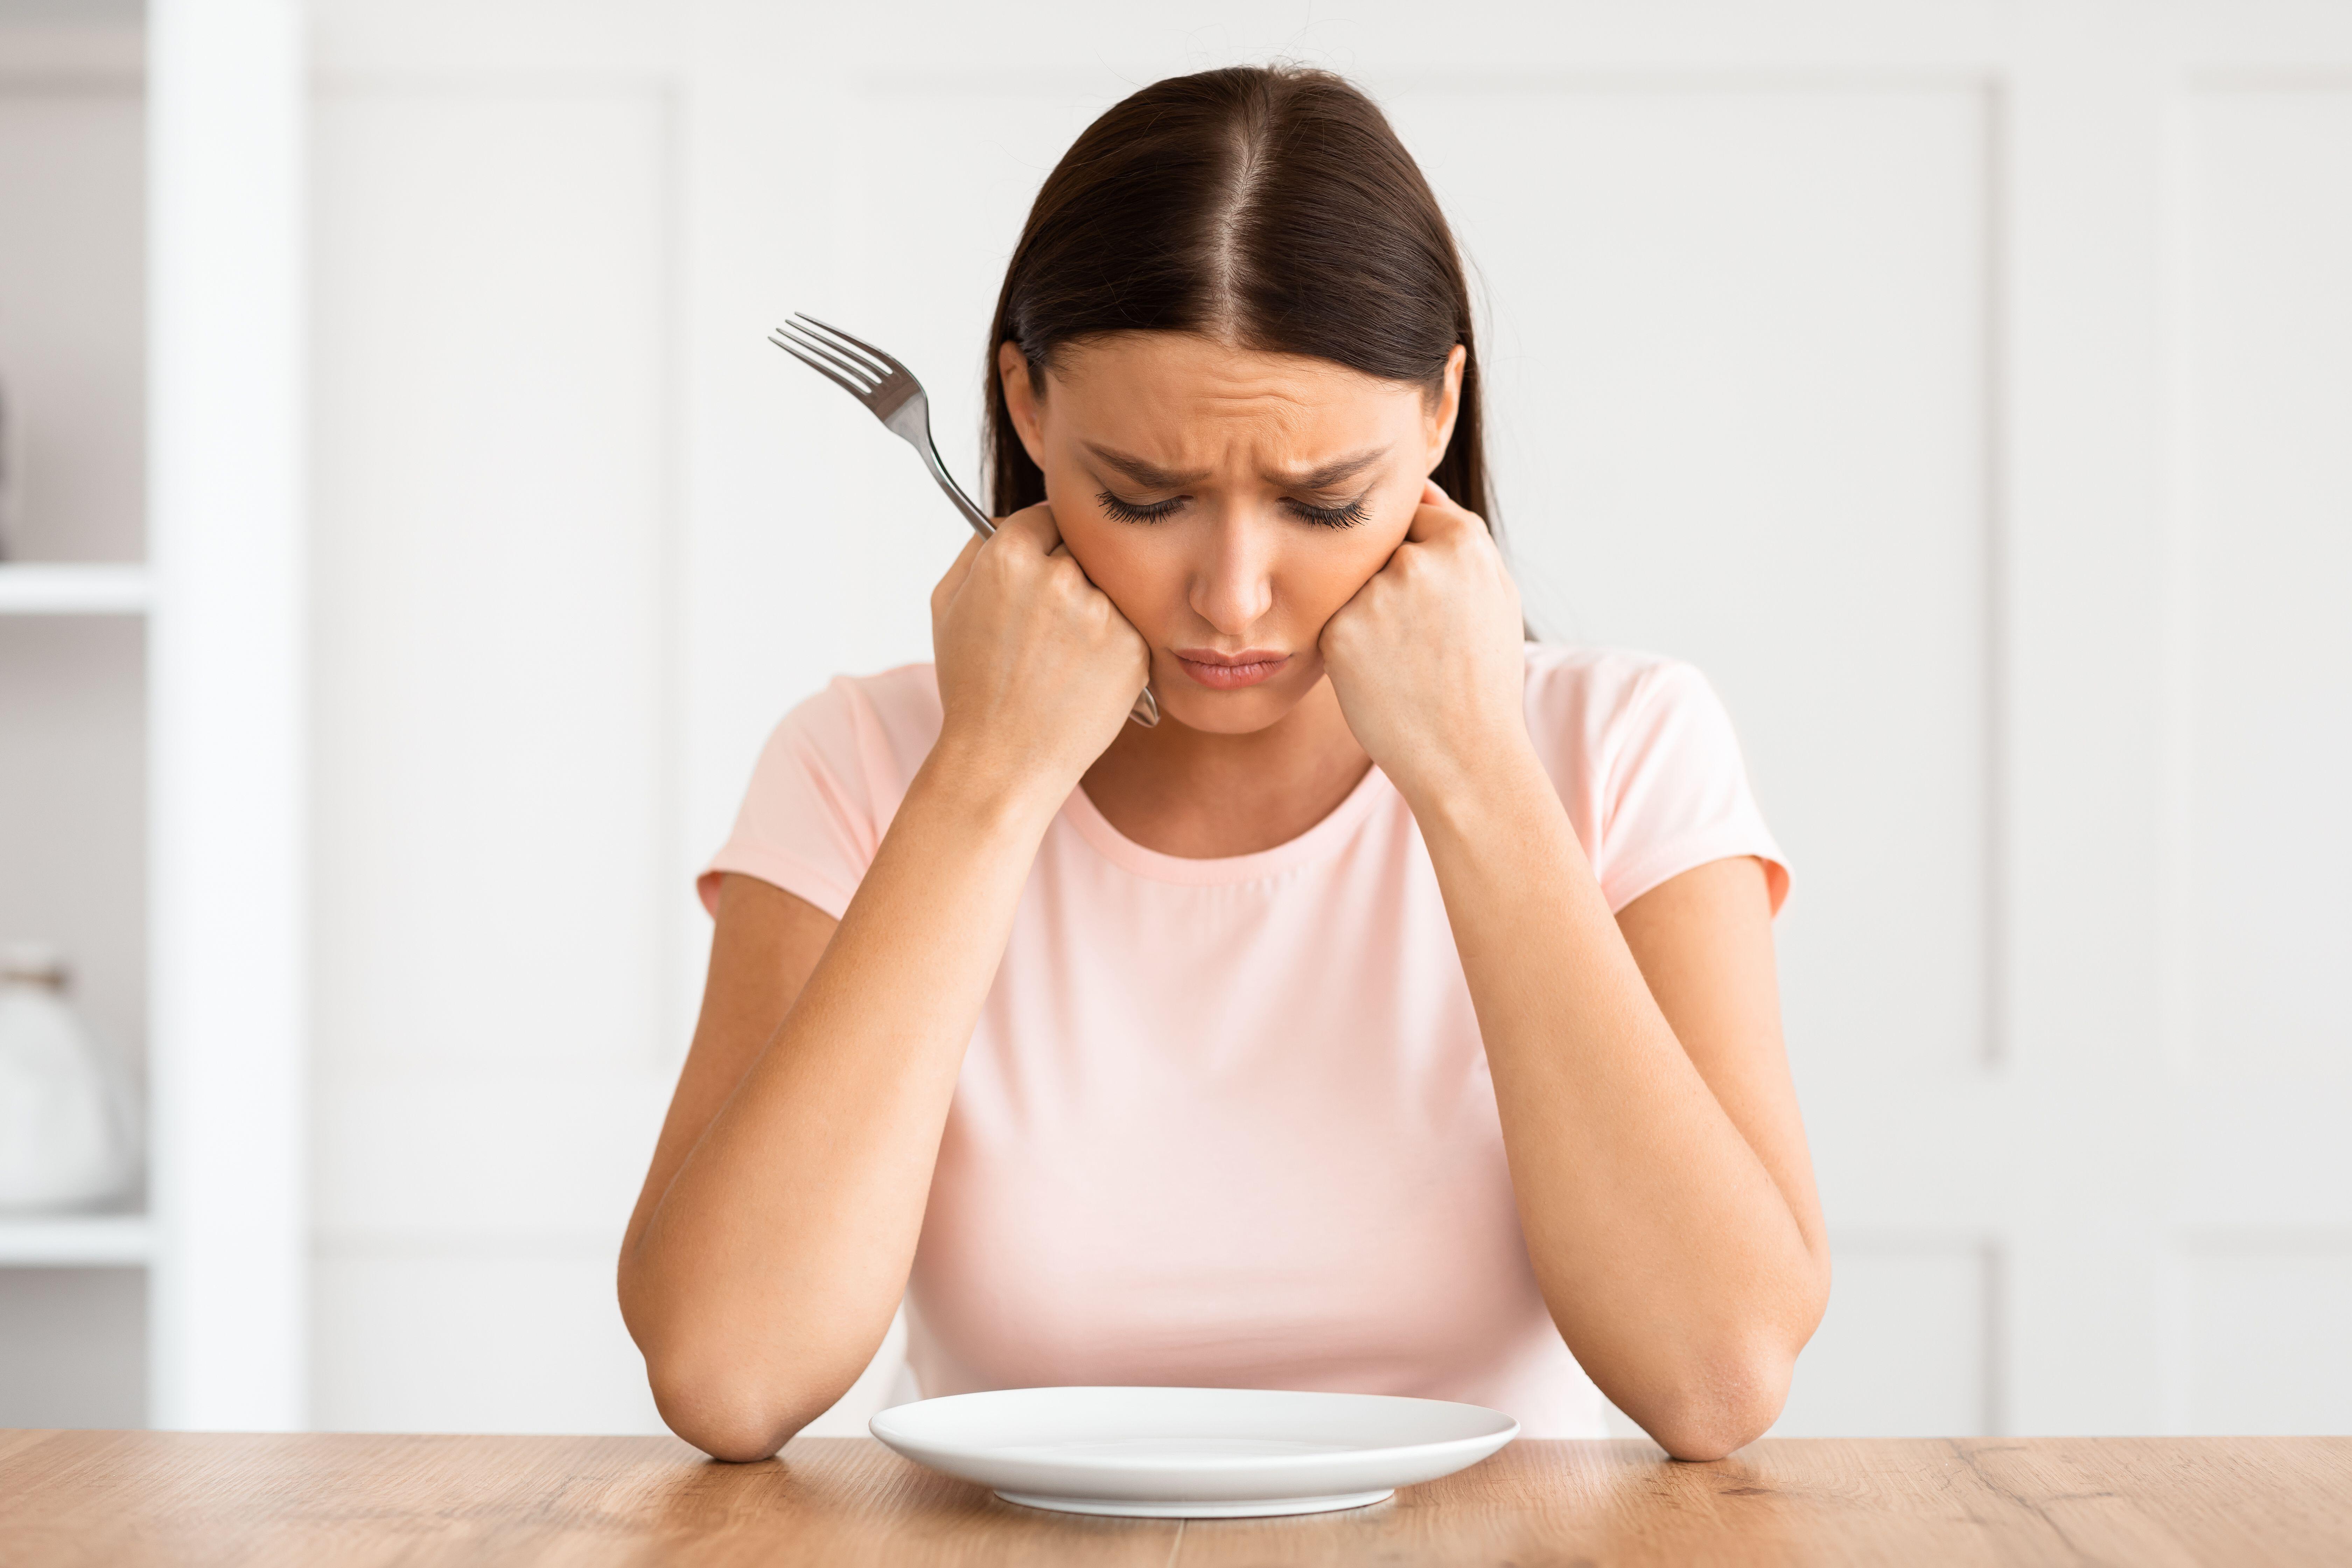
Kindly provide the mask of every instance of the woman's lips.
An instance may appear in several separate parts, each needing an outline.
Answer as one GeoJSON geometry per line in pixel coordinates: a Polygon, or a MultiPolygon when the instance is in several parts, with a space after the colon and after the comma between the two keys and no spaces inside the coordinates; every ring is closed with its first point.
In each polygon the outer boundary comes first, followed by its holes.
{"type": "Polygon", "coordinates": [[[1236,689],[1263,682],[1281,671],[1291,656],[1267,650],[1248,649],[1230,656],[1204,648],[1171,650],[1187,674],[1202,686],[1223,690],[1236,689]]]}

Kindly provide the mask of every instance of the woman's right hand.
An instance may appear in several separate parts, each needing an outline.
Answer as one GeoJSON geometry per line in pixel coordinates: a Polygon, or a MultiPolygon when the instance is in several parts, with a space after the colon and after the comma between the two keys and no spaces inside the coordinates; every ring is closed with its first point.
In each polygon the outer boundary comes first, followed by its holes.
{"type": "Polygon", "coordinates": [[[933,591],[931,605],[936,670],[944,712],[940,749],[1009,783],[1034,783],[1058,803],[1115,738],[1150,675],[1150,651],[1142,637],[1086,574],[1063,543],[1047,503],[1038,503],[1004,519],[992,538],[971,540],[933,591]]]}

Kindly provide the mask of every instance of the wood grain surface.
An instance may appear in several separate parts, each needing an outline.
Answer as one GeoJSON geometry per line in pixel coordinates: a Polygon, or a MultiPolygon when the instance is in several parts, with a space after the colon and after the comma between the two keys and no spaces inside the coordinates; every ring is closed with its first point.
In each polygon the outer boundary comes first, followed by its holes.
{"type": "Polygon", "coordinates": [[[1286,1519],[1175,1521],[1087,1518],[1024,1509],[908,1462],[868,1438],[796,1439],[776,1461],[718,1465],[670,1438],[186,1434],[0,1432],[0,1562],[11,1568],[231,1564],[250,1568],[454,1564],[1043,1564],[1426,1563],[1445,1565],[1853,1564],[2341,1564],[2352,1562],[2352,1437],[1767,1440],[1717,1464],[1675,1464],[1645,1442],[1521,1440],[1472,1468],[1358,1510],[1286,1519]]]}

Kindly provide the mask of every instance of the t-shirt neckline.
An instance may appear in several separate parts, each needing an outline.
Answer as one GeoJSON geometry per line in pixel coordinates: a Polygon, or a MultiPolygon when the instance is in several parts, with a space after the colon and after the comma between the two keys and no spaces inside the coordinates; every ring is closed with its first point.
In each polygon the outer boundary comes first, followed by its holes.
{"type": "Polygon", "coordinates": [[[1299,836],[1264,850],[1236,856],[1200,858],[1172,856],[1139,845],[1112,826],[1087,795],[1082,784],[1073,788],[1060,813],[1095,850],[1117,866],[1138,876],[1165,882],[1196,886],[1236,883],[1265,879],[1329,856],[1393,788],[1375,763],[1336,807],[1299,836]]]}

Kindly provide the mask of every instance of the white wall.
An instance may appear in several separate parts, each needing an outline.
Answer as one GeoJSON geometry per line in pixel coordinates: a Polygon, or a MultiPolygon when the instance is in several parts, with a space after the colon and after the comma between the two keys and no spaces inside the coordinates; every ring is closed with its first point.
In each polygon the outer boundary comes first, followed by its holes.
{"type": "Polygon", "coordinates": [[[656,1124],[677,1034],[663,1005],[663,959],[679,890],[664,879],[667,468],[667,105],[659,84],[480,86],[397,78],[351,82],[326,76],[316,108],[318,826],[316,1401],[326,1426],[629,1429],[653,1419],[612,1300],[614,1244],[656,1124]]]}
{"type": "MultiPolygon", "coordinates": [[[[1297,54],[1353,72],[1386,101],[1452,212],[1486,285],[1504,516],[1539,626],[1695,658],[1725,690],[1796,880],[1780,928],[1790,1035],[1840,1253],[1838,1291],[1781,1432],[2341,1430],[2351,1425],[2352,1176],[2337,1130],[2352,1100],[2342,968],[2352,655],[2345,629],[2352,495],[2352,29],[2337,12],[2278,4],[1458,7],[1440,31],[1402,5],[1312,24],[1307,6],[792,14],[761,5],[320,4],[315,12],[316,1418],[326,1426],[537,1430],[649,1428],[654,1418],[611,1299],[613,1251],[691,1022],[708,932],[688,878],[722,835],[765,729],[829,673],[926,656],[924,594],[961,535],[917,466],[856,408],[760,341],[776,318],[806,308],[886,342],[926,376],[949,466],[971,476],[985,312],[1029,193],[1077,129],[1137,82],[1225,60],[1297,54]]],[[[844,1431],[888,1388],[887,1366],[836,1415],[844,1431]]]]}
{"type": "Polygon", "coordinates": [[[2182,433],[2172,500],[2176,571],[2167,977],[2169,1064],[2182,1085],[2175,1325],[2185,1373],[2169,1392],[2167,1419],[2197,1429],[2352,1430],[2352,1219],[2345,1130],[2352,1096],[2352,1001],[2343,982],[2352,952],[2352,826],[2342,808],[2352,773],[2352,75],[2331,78],[2233,75],[2214,79],[2179,108],[2184,219],[2176,297],[2181,325],[2172,411],[2182,433]]]}

